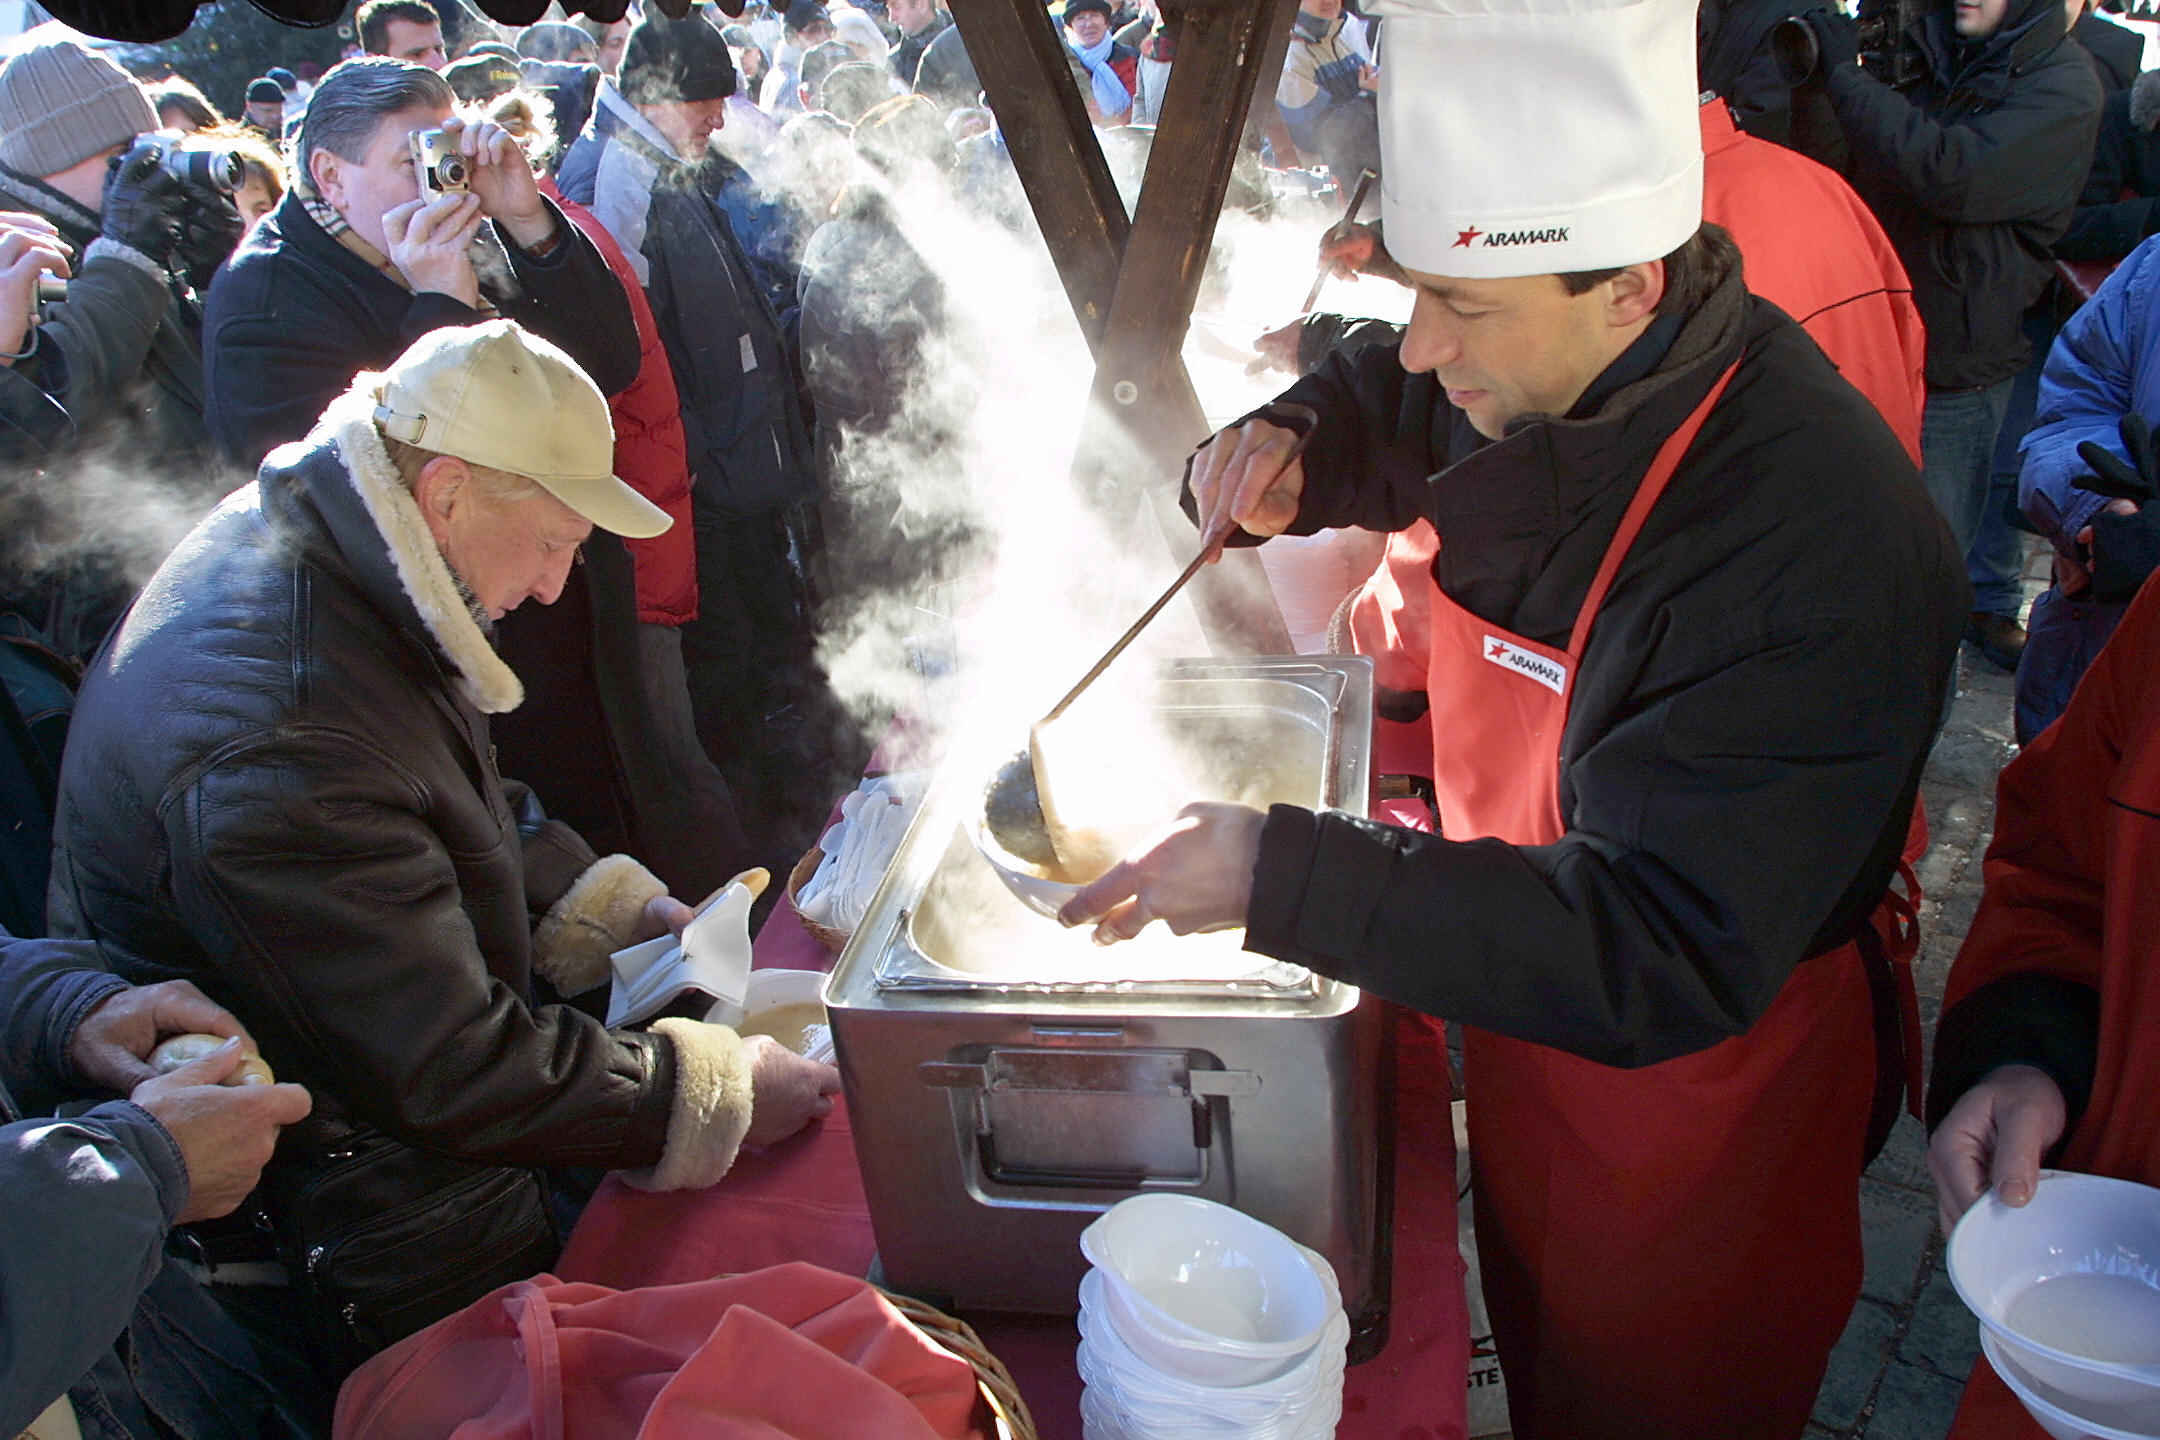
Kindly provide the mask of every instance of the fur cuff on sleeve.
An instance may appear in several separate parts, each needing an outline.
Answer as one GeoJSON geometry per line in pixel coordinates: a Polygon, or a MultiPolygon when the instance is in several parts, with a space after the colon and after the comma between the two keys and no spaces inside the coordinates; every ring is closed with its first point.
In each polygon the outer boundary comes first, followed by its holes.
{"type": "Polygon", "coordinates": [[[610,977],[609,955],[630,943],[646,903],[667,892],[665,886],[636,860],[620,853],[599,860],[586,869],[541,920],[534,937],[534,967],[562,996],[575,996],[606,982],[610,977]]]}
{"type": "Polygon", "coordinates": [[[674,1016],[654,1023],[651,1032],[663,1036],[674,1046],[676,1090],[672,1100],[663,1153],[658,1164],[650,1169],[620,1172],[628,1183],[648,1191],[705,1187],[717,1182],[727,1173],[752,1120],[752,1077],[745,1047],[733,1029],[674,1016]]]}

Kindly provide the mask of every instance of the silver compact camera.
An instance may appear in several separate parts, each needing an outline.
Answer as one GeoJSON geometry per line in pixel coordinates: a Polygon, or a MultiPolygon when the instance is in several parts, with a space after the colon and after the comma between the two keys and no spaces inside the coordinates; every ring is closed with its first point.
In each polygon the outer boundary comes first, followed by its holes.
{"type": "Polygon", "coordinates": [[[431,129],[412,133],[410,140],[415,168],[423,198],[431,199],[448,192],[466,192],[469,188],[469,173],[466,159],[446,142],[442,129],[431,129]]]}

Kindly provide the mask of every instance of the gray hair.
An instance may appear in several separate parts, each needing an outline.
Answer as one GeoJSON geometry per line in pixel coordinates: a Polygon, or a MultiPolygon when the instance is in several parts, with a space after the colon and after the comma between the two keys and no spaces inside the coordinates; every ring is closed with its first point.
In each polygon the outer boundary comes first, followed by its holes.
{"type": "Polygon", "coordinates": [[[453,109],[457,103],[452,89],[438,73],[420,65],[383,56],[372,56],[346,61],[333,68],[317,85],[304,115],[295,148],[296,171],[310,178],[313,153],[319,148],[352,162],[362,161],[383,117],[413,108],[453,109]]]}
{"type": "MultiPolygon", "coordinates": [[[[479,495],[499,505],[547,497],[551,494],[545,487],[528,477],[465,460],[479,495]]],[[[444,452],[431,451],[387,436],[381,436],[382,444],[398,473],[402,484],[409,492],[415,487],[422,471],[428,463],[443,456],[444,452]]]]}

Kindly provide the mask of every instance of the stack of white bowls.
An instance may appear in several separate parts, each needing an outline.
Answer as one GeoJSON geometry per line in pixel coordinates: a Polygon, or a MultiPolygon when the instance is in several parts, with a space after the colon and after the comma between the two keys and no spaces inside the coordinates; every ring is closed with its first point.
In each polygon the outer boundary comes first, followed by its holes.
{"type": "Polygon", "coordinates": [[[2160,1190],[2106,1177],[2045,1171],[2030,1203],[2014,1209],[1988,1194],[1962,1217],[1949,1242],[1946,1264],[1955,1288],[1982,1324],[1982,1347],[1992,1366],[2046,1432],[2058,1440],[2160,1440],[2160,1190]]]}
{"type": "Polygon", "coordinates": [[[1153,1193],[1115,1205],[1084,1232],[1080,1244],[1091,1265],[1080,1286],[1078,1370],[1086,1386],[1081,1407],[1086,1440],[1316,1440],[1333,1435],[1338,1420],[1349,1328],[1334,1272],[1324,1257],[1234,1209],[1194,1197],[1153,1193]]]}

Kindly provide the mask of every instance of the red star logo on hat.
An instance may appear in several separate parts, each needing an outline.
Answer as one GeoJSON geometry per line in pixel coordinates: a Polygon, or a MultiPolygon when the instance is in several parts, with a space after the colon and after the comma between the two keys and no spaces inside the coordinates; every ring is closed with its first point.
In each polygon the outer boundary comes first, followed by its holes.
{"type": "Polygon", "coordinates": [[[1507,643],[1495,640],[1492,645],[1488,658],[1496,660],[1507,658],[1508,650],[1507,643]]]}
{"type": "Polygon", "coordinates": [[[1475,239],[1484,232],[1473,226],[1458,233],[1458,237],[1451,248],[1460,247],[1469,247],[1475,239]]]}

